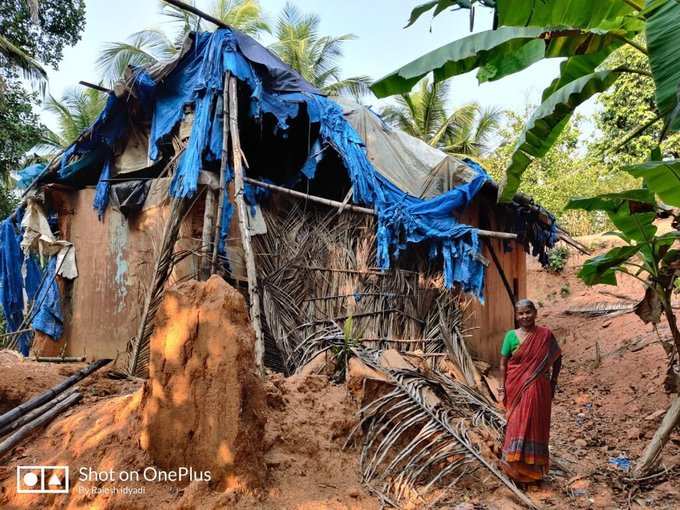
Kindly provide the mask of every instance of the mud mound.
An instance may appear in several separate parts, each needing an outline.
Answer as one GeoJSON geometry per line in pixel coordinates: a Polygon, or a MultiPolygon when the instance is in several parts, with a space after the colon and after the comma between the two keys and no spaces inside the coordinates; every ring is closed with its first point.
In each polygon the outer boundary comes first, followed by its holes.
{"type": "Polygon", "coordinates": [[[265,417],[265,401],[262,383],[254,368],[254,350],[255,336],[248,317],[245,301],[241,294],[216,275],[206,282],[188,281],[168,290],[156,319],[155,331],[151,339],[150,376],[145,385],[141,405],[142,427],[141,444],[158,466],[171,469],[183,466],[210,473],[208,480],[225,482],[220,486],[230,488],[259,487],[263,482],[263,444],[265,417]]]}

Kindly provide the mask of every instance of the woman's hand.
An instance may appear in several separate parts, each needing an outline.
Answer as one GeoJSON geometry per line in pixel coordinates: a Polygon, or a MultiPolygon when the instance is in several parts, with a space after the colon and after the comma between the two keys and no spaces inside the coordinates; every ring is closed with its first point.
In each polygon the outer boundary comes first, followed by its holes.
{"type": "Polygon", "coordinates": [[[498,395],[500,402],[504,402],[505,398],[505,388],[503,387],[499,387],[498,390],[498,395]]]}

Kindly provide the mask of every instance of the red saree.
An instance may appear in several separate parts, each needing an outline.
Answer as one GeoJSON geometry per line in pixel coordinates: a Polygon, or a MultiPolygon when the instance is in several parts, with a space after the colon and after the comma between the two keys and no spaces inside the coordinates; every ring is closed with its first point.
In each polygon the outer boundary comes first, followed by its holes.
{"type": "Polygon", "coordinates": [[[532,482],[542,479],[549,469],[549,441],[552,395],[550,380],[550,370],[553,364],[561,355],[560,349],[551,331],[544,327],[537,327],[535,331],[525,339],[508,361],[505,385],[506,396],[504,402],[507,412],[507,422],[503,449],[502,464],[504,471],[515,480],[522,482],[532,482]]]}

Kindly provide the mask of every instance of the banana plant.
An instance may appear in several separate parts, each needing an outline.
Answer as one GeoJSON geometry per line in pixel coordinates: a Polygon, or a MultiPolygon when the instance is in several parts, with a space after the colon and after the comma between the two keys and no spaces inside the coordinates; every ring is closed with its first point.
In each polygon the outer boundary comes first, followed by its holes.
{"type": "Polygon", "coordinates": [[[485,1],[463,0],[439,0],[424,3],[414,8],[409,21],[410,26],[421,16],[433,10],[434,17],[448,10],[472,9],[478,4],[495,9],[493,29],[469,35],[428,53],[372,84],[372,91],[379,97],[408,92],[419,79],[431,73],[435,82],[477,69],[478,82],[496,80],[520,71],[542,59],[568,57],[560,66],[560,74],[544,91],[542,101],[520,135],[499,193],[500,201],[510,200],[520,186],[523,173],[534,159],[542,157],[555,142],[577,107],[594,95],[609,88],[622,73],[648,74],[644,70],[622,68],[612,69],[606,67],[606,58],[623,45],[630,45],[648,56],[656,89],[657,117],[666,119],[667,131],[680,130],[680,107],[677,100],[680,87],[680,65],[676,59],[680,49],[680,3],[676,0],[610,0],[603,2],[588,0],[501,0],[485,1]],[[638,42],[643,35],[647,42],[647,48],[638,42]]]}

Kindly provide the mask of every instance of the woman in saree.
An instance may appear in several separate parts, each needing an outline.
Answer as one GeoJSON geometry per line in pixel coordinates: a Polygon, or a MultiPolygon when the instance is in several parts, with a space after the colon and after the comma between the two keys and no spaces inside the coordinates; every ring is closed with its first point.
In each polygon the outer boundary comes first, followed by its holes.
{"type": "Polygon", "coordinates": [[[537,308],[531,300],[523,299],[516,304],[516,317],[519,328],[508,332],[505,337],[501,351],[501,378],[503,385],[500,389],[502,398],[506,411],[507,422],[502,455],[502,467],[509,476],[518,482],[527,483],[540,481],[549,471],[549,443],[551,407],[561,366],[561,352],[558,344],[550,329],[536,325],[537,308]]]}

